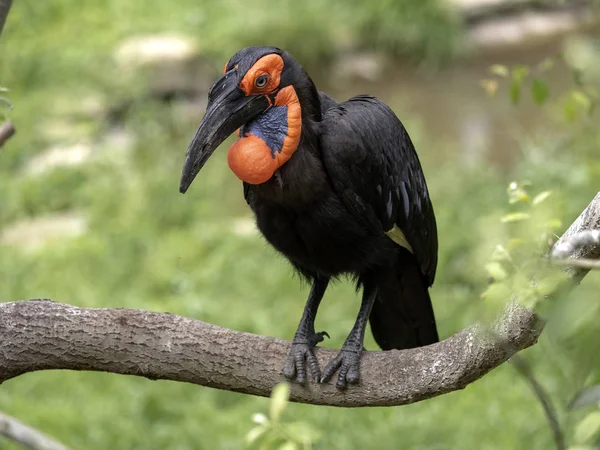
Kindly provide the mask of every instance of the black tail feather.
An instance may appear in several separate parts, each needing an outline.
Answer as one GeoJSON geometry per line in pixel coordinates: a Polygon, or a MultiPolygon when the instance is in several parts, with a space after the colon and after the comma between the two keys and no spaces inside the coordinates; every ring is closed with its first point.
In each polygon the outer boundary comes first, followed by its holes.
{"type": "Polygon", "coordinates": [[[401,252],[398,270],[389,276],[386,282],[380,285],[378,297],[373,306],[370,316],[371,329],[376,342],[383,350],[412,348],[431,344],[439,341],[433,308],[426,284],[414,257],[406,252],[401,252]]]}

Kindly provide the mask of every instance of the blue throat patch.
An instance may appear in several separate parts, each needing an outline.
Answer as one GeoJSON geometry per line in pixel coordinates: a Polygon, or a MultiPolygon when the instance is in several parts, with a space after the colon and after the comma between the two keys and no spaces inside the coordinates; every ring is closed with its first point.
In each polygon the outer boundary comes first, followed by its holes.
{"type": "Polygon", "coordinates": [[[240,133],[242,137],[247,137],[248,133],[254,135],[260,138],[264,141],[271,151],[272,157],[275,158],[275,154],[281,152],[285,138],[287,137],[288,129],[287,116],[288,108],[285,104],[284,106],[275,106],[271,107],[257,118],[241,127],[240,133]]]}

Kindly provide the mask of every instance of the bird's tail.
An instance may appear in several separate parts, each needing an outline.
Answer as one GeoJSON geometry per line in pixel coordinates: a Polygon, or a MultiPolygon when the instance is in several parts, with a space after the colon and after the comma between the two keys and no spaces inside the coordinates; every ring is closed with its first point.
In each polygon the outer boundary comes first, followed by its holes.
{"type": "Polygon", "coordinates": [[[439,341],[433,309],[427,286],[420,272],[417,262],[413,255],[403,251],[399,257],[399,266],[394,276],[390,276],[385,283],[380,284],[378,296],[373,306],[370,316],[371,329],[376,342],[384,350],[413,348],[434,343],[439,341]]]}

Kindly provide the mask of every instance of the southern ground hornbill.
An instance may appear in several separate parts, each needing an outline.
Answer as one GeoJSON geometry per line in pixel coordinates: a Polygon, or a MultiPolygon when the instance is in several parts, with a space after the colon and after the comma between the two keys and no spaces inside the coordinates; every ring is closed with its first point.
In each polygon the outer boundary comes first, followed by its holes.
{"type": "Polygon", "coordinates": [[[405,349],[438,342],[438,336],[428,288],[433,283],[437,264],[437,234],[435,217],[419,160],[405,128],[389,107],[374,97],[360,95],[340,104],[318,90],[300,64],[287,52],[271,47],[248,47],[237,52],[226,65],[223,74],[210,89],[207,111],[189,146],[179,189],[184,193],[216,148],[237,129],[238,139],[229,149],[228,162],[231,169],[243,182],[244,195],[256,218],[258,228],[272,246],[288,258],[297,271],[313,283],[283,374],[304,385],[308,370],[315,382],[327,382],[340,368],[336,387],[341,388],[359,381],[359,370],[365,330],[368,318],[375,340],[382,349],[405,349]],[[315,331],[314,323],[319,305],[331,278],[349,274],[363,290],[361,307],[355,323],[338,356],[321,372],[312,348],[328,334],[315,331]]]}

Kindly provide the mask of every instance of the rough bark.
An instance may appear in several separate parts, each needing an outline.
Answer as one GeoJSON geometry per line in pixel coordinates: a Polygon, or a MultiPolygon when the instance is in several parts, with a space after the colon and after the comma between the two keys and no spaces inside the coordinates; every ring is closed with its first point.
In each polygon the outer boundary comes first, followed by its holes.
{"type": "MultiPolygon", "coordinates": [[[[32,300],[0,304],[0,382],[34,371],[52,369],[90,370],[142,376],[149,378],[187,382],[215,388],[263,396],[268,396],[276,383],[284,380],[280,372],[290,347],[288,341],[234,331],[176,315],[128,309],[98,309],[80,308],[45,300],[32,300]]],[[[361,367],[362,382],[340,393],[332,384],[319,385],[310,383],[305,387],[293,385],[291,399],[298,402],[346,407],[398,405],[411,403],[461,389],[509,359],[514,353],[535,344],[543,328],[543,321],[532,312],[512,302],[491,331],[479,324],[466,329],[437,344],[412,350],[365,352],[361,367]]],[[[583,231],[600,228],[600,193],[559,241],[583,231]]],[[[600,257],[599,246],[586,246],[577,251],[577,258],[596,259],[600,257]]],[[[317,356],[322,364],[337,354],[335,349],[318,349],[317,356]]],[[[587,269],[573,269],[571,273],[577,283],[587,273],[587,269]]]]}

